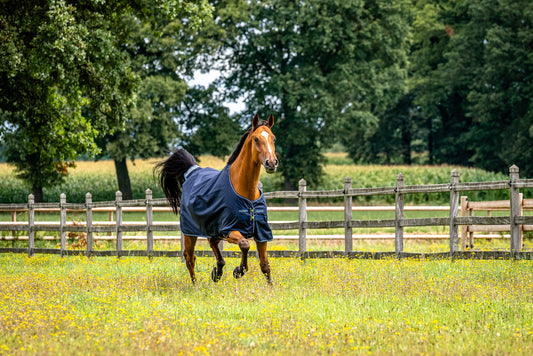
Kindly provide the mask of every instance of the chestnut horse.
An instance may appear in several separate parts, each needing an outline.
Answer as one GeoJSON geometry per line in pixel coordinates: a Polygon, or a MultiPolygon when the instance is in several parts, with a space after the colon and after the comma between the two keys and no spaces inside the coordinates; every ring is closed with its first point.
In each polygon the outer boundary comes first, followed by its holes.
{"type": "Polygon", "coordinates": [[[248,239],[253,237],[256,242],[261,270],[271,284],[271,274],[267,254],[267,242],[272,240],[272,234],[267,219],[266,203],[262,192],[258,187],[261,165],[269,173],[274,173],[279,165],[275,153],[275,138],[271,130],[275,120],[271,114],[266,121],[261,121],[256,114],[252,121],[252,126],[241,138],[235,150],[230,157],[225,168],[221,171],[210,168],[200,168],[191,154],[183,149],[179,149],[164,161],[157,164],[154,170],[159,179],[162,188],[175,214],[180,213],[180,226],[184,236],[184,257],[192,282],[196,282],[194,249],[198,237],[207,237],[216,259],[216,264],[211,273],[212,281],[220,281],[225,263],[219,247],[219,241],[224,240],[238,245],[242,253],[241,264],[234,269],[233,276],[240,279],[248,269],[248,253],[250,246],[248,239]]]}

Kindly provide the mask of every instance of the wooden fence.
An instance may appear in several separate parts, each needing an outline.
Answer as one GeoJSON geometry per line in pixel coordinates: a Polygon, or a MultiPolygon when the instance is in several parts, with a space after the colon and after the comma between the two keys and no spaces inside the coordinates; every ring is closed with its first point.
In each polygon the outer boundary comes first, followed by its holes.
{"type": "MultiPolygon", "coordinates": [[[[345,178],[344,189],[324,191],[307,191],[305,180],[299,181],[299,191],[282,191],[265,193],[265,199],[298,199],[299,220],[292,222],[270,222],[272,230],[299,230],[298,251],[269,251],[269,256],[280,257],[296,256],[304,258],[345,256],[352,258],[416,257],[433,258],[506,258],[533,259],[533,252],[521,252],[520,230],[523,225],[533,225],[533,216],[521,216],[519,189],[533,188],[533,179],[519,179],[519,169],[515,166],[511,166],[509,181],[478,182],[459,183],[459,171],[453,169],[449,183],[426,185],[405,185],[403,174],[398,174],[395,186],[374,188],[352,188],[350,176],[345,178]],[[493,216],[479,217],[458,215],[461,191],[510,190],[509,216],[493,216]],[[459,226],[507,226],[510,233],[510,251],[459,251],[459,226]],[[404,253],[404,228],[417,226],[449,226],[449,253],[404,253]],[[404,198],[405,194],[438,193],[449,192],[450,196],[449,217],[414,218],[410,219],[404,218],[404,198]],[[354,220],[352,214],[352,198],[359,196],[378,196],[381,195],[395,195],[395,219],[363,220],[354,220]],[[390,252],[361,252],[353,251],[353,229],[379,228],[393,227],[395,231],[395,250],[390,252]],[[344,228],[344,251],[307,251],[307,229],[329,229],[331,228],[344,228]],[[344,219],[333,221],[307,221],[307,201],[311,199],[340,198],[344,198],[344,219]]],[[[179,222],[159,223],[153,221],[154,207],[169,205],[165,199],[152,199],[152,193],[148,188],[145,199],[123,201],[121,192],[117,192],[115,201],[105,202],[93,202],[91,194],[87,192],[85,204],[67,203],[65,195],[61,194],[60,203],[35,203],[31,194],[27,204],[0,204],[0,210],[9,210],[26,209],[28,213],[28,222],[0,223],[0,231],[28,231],[28,248],[0,248],[0,252],[37,253],[68,255],[84,254],[88,256],[181,256],[182,247],[180,251],[164,251],[154,250],[154,231],[179,231],[179,222]],[[54,231],[60,234],[60,249],[49,249],[35,248],[35,235],[36,231],[54,231]],[[123,250],[123,233],[128,232],[139,232],[146,231],[146,250],[123,250]],[[94,250],[94,233],[114,233],[116,240],[116,250],[94,250]],[[123,209],[129,207],[143,207],[146,212],[146,223],[123,223],[123,209]],[[35,210],[50,208],[60,208],[60,223],[35,222],[35,210]],[[86,233],[86,250],[75,250],[67,249],[67,232],[86,233]],[[112,224],[104,222],[93,222],[93,210],[114,208],[116,212],[116,221],[112,224]],[[69,210],[85,210],[86,222],[77,224],[65,221],[69,210]]],[[[237,256],[240,252],[230,251],[223,251],[224,255],[230,257],[237,256]]],[[[212,251],[196,251],[198,256],[212,255],[212,251]]]]}
{"type": "MultiPolygon", "coordinates": [[[[485,211],[489,217],[496,211],[510,211],[510,200],[492,201],[470,201],[467,196],[461,196],[461,204],[460,209],[461,213],[461,217],[472,216],[477,211],[485,211]]],[[[487,236],[495,236],[491,234],[497,233],[510,232],[510,226],[506,225],[461,225],[461,246],[463,250],[474,247],[474,233],[476,232],[491,233],[487,236]]],[[[520,193],[518,206],[519,212],[519,216],[522,216],[524,211],[529,211],[533,210],[533,199],[524,199],[522,193],[520,193]]],[[[523,246],[523,232],[529,231],[533,231],[533,225],[520,225],[519,234],[519,246],[523,246]]]]}

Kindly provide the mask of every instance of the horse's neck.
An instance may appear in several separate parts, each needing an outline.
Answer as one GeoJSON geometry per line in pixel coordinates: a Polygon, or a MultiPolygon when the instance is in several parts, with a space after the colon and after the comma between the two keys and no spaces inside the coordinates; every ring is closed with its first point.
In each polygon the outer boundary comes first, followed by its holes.
{"type": "Polygon", "coordinates": [[[257,162],[253,163],[250,153],[243,151],[232,164],[230,168],[230,178],[235,191],[240,195],[252,201],[258,199],[260,196],[260,192],[257,186],[258,186],[261,164],[257,162]]]}

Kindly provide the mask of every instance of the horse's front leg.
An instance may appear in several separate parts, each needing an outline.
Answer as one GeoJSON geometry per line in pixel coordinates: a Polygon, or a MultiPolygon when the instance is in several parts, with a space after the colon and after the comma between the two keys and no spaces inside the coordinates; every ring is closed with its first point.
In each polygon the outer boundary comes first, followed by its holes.
{"type": "Polygon", "coordinates": [[[267,280],[268,284],[272,284],[270,267],[267,254],[267,242],[256,242],[258,254],[260,261],[260,267],[262,272],[265,276],[267,280]]]}
{"type": "Polygon", "coordinates": [[[210,246],[213,251],[214,254],[217,262],[217,265],[212,271],[211,277],[214,282],[218,282],[220,280],[223,273],[223,268],[225,265],[225,261],[223,257],[219,248],[219,244],[221,240],[222,239],[216,238],[210,238],[209,241],[210,246]]]}
{"type": "Polygon", "coordinates": [[[242,253],[241,264],[234,269],[233,276],[237,279],[242,277],[248,270],[248,254],[250,247],[250,245],[248,241],[240,232],[236,231],[232,231],[229,235],[227,241],[233,243],[238,244],[240,249],[242,253]]]}

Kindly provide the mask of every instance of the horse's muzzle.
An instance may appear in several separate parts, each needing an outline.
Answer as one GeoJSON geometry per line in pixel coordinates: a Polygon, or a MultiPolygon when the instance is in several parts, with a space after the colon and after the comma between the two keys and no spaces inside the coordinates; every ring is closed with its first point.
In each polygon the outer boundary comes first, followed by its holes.
{"type": "Polygon", "coordinates": [[[266,172],[270,174],[276,172],[279,162],[277,159],[273,162],[267,159],[266,161],[265,159],[264,165],[266,172]]]}

